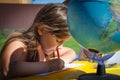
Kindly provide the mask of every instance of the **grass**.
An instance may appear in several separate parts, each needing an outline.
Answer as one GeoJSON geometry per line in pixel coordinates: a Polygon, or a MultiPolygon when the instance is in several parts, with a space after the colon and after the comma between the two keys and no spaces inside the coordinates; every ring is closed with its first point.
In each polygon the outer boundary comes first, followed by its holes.
{"type": "MultiPolygon", "coordinates": [[[[79,53],[80,48],[77,42],[72,38],[71,39],[66,42],[65,42],[64,46],[71,48],[77,53],[79,53]]],[[[1,50],[1,49],[6,39],[6,37],[1,35],[0,36],[0,52],[1,50]]]]}
{"type": "Polygon", "coordinates": [[[0,53],[1,51],[1,50],[5,41],[6,41],[6,37],[0,35],[0,53]]]}
{"type": "Polygon", "coordinates": [[[72,37],[71,39],[66,42],[65,42],[64,46],[71,48],[77,53],[75,54],[78,54],[80,50],[80,46],[79,45],[72,37]]]}

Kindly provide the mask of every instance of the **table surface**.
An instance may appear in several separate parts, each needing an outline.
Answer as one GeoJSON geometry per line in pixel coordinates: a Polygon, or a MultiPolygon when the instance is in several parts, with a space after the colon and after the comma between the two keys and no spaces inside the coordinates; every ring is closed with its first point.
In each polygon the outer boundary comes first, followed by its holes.
{"type": "MultiPolygon", "coordinates": [[[[81,66],[77,67],[64,70],[59,71],[45,75],[40,76],[36,75],[26,77],[22,77],[13,79],[11,80],[49,80],[47,79],[52,80],[77,80],[78,76],[84,74],[91,73],[95,73],[96,72],[96,68],[94,68],[98,65],[96,63],[92,63],[87,61],[76,61],[71,64],[83,64],[81,66]]],[[[120,64],[117,64],[111,67],[107,68],[106,69],[106,73],[114,74],[119,75],[120,75],[120,64]]]]}

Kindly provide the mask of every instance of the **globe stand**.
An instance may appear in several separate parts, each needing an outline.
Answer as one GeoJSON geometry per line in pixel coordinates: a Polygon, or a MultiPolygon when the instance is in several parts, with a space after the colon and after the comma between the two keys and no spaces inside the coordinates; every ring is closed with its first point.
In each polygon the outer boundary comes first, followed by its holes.
{"type": "Polygon", "coordinates": [[[120,76],[112,74],[106,74],[105,68],[105,64],[104,63],[100,64],[102,63],[98,63],[97,70],[97,72],[96,73],[84,74],[79,76],[78,79],[79,80],[120,80],[120,76]]]}

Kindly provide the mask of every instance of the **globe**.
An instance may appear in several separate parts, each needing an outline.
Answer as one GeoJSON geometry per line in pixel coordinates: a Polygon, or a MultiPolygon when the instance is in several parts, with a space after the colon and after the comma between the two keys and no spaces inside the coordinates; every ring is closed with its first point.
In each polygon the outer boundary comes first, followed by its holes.
{"type": "Polygon", "coordinates": [[[110,53],[115,52],[119,50],[120,50],[120,0],[71,0],[69,6],[68,4],[67,20],[68,26],[71,33],[74,39],[83,47],[87,49],[90,49],[98,51],[102,53],[110,53]]]}
{"type": "MultiPolygon", "coordinates": [[[[98,53],[98,52],[107,54],[108,53],[116,52],[116,51],[120,50],[120,0],[71,0],[68,6],[67,17],[67,22],[70,32],[73,37],[80,45],[81,46],[87,49],[92,53],[98,53]]],[[[112,80],[120,80],[120,76],[112,74],[107,74],[105,71],[105,66],[103,60],[102,62],[98,62],[97,72],[95,73],[79,75],[78,80],[107,80],[105,79],[112,80]]]]}

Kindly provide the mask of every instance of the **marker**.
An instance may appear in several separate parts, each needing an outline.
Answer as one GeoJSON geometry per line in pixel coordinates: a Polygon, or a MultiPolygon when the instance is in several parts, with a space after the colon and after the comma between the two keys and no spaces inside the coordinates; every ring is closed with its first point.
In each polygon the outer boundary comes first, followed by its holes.
{"type": "Polygon", "coordinates": [[[58,45],[56,48],[58,59],[60,59],[60,55],[58,45]]]}

